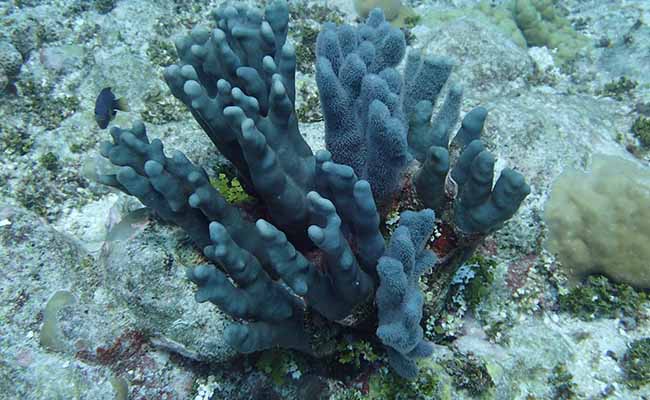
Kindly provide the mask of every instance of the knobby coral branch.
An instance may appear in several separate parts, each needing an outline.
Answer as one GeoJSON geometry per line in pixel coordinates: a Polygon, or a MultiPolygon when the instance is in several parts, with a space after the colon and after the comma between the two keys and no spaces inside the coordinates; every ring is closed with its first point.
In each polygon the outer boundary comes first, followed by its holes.
{"type": "Polygon", "coordinates": [[[471,254],[479,240],[512,216],[529,190],[520,174],[506,169],[492,189],[493,158],[479,140],[486,114],[480,107],[467,115],[450,147],[450,133],[458,118],[463,88],[453,84],[439,113],[432,121],[432,110],[454,66],[445,58],[423,58],[413,51],[408,58],[404,79],[396,69],[407,49],[402,33],[385,21],[381,10],[371,11],[366,22],[355,27],[326,24],[317,41],[316,77],[325,121],[327,151],[313,153],[300,134],[295,111],[295,50],[287,40],[288,8],[285,1],[275,0],[264,11],[224,3],[214,13],[214,29],[198,27],[175,42],[180,61],[165,70],[165,79],[175,97],[182,101],[217,148],[236,168],[246,190],[263,204],[270,219],[251,222],[239,208],[229,204],[211,184],[207,172],[178,151],[166,157],[161,141],[148,139],[144,125],[138,121],[129,129],[112,128],[112,141],[101,144],[101,154],[119,168],[98,177],[99,181],[136,197],[162,219],[182,227],[211,263],[188,268],[187,277],[197,285],[196,301],[210,301],[236,320],[226,332],[227,341],[238,351],[247,353],[278,346],[321,355],[318,326],[353,328],[371,318],[374,305],[378,316],[377,336],[386,347],[390,363],[398,374],[412,379],[417,373],[416,359],[432,353],[420,327],[423,299],[418,283],[423,274],[436,274],[439,269],[445,283],[471,254]],[[402,212],[400,224],[386,245],[380,229],[380,210],[387,210],[401,189],[406,165],[415,159],[423,163],[413,182],[427,210],[402,212]],[[472,239],[439,262],[427,246],[436,221],[433,209],[440,213],[452,208],[459,235],[466,235],[472,239]],[[458,188],[457,196],[451,198],[446,188],[452,179],[458,188]]]}

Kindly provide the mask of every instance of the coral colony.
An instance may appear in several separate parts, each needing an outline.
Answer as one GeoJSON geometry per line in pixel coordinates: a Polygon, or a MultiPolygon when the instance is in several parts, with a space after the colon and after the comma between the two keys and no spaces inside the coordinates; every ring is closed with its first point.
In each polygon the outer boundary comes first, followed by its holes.
{"type": "Polygon", "coordinates": [[[386,22],[380,9],[372,10],[365,23],[356,26],[327,24],[317,38],[316,76],[325,123],[326,150],[313,153],[299,132],[295,109],[295,50],[287,40],[289,13],[285,1],[274,1],[263,10],[222,4],[214,13],[215,29],[197,28],[176,42],[179,61],[165,70],[165,78],[174,96],[183,102],[220,152],[234,165],[244,190],[259,201],[259,220],[227,202],[211,184],[206,172],[177,150],[166,157],[160,140],[148,140],[143,123],[137,122],[129,129],[111,128],[112,143],[103,142],[100,153],[118,167],[115,174],[101,175],[100,181],[137,198],[164,220],[182,227],[212,264],[191,267],[186,275],[197,285],[196,301],[211,301],[236,321],[226,332],[228,342],[242,354],[279,346],[317,355],[327,352],[327,343],[342,329],[376,334],[385,347],[391,366],[401,377],[414,378],[418,372],[415,360],[430,355],[433,347],[424,339],[420,323],[424,301],[418,279],[424,274],[448,281],[484,238],[513,215],[530,190],[521,174],[506,168],[493,186],[494,159],[479,138],[487,112],[482,107],[469,112],[451,143],[450,134],[459,117],[462,89],[452,83],[438,114],[432,118],[432,110],[451,73],[452,61],[442,57],[425,57],[410,51],[403,76],[396,68],[406,54],[404,34],[386,22]],[[402,212],[399,224],[386,243],[379,223],[411,183],[426,210],[402,212]],[[452,225],[455,247],[442,255],[427,249],[436,222],[435,211],[441,218],[438,223],[452,225]],[[412,175],[406,169],[419,161],[420,169],[412,175]]]}

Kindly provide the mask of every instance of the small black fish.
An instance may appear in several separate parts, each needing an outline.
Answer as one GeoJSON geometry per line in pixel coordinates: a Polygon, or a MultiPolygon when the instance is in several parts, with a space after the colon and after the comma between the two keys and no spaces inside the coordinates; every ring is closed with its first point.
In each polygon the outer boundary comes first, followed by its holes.
{"type": "Polygon", "coordinates": [[[110,86],[101,90],[96,100],[95,107],[95,118],[98,125],[101,129],[105,129],[111,120],[115,117],[117,110],[124,111],[130,111],[125,98],[116,99],[115,95],[112,92],[110,86]]]}

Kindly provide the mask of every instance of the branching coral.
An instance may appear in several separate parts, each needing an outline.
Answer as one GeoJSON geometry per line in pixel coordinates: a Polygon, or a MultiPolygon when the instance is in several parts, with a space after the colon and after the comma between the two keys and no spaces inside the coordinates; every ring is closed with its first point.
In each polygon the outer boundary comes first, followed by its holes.
{"type": "Polygon", "coordinates": [[[430,356],[433,350],[431,345],[423,339],[424,335],[420,323],[422,316],[423,296],[419,288],[419,277],[435,265],[436,257],[433,252],[424,248],[433,231],[435,222],[434,213],[430,210],[425,210],[418,213],[407,211],[402,214],[400,225],[392,236],[385,255],[379,259],[378,268],[381,283],[377,291],[376,299],[379,317],[378,336],[387,347],[390,362],[403,376],[413,378],[418,374],[415,359],[430,356]]]}
{"type": "Polygon", "coordinates": [[[402,78],[394,68],[403,58],[406,46],[402,32],[386,23],[381,12],[375,9],[368,18],[367,23],[355,28],[345,25],[338,27],[328,23],[318,37],[316,74],[325,120],[325,139],[327,147],[332,153],[334,161],[351,166],[357,175],[368,181],[371,185],[375,199],[381,204],[388,202],[400,188],[401,175],[407,163],[407,129],[401,99],[402,78]]]}
{"type": "Polygon", "coordinates": [[[413,178],[416,189],[425,206],[439,211],[445,206],[447,177],[456,186],[457,194],[454,204],[455,223],[465,234],[484,234],[496,229],[513,215],[530,190],[522,175],[511,169],[504,169],[493,188],[494,157],[485,147],[480,138],[488,111],[482,107],[475,108],[464,117],[460,128],[450,143],[451,131],[458,119],[463,88],[453,83],[438,114],[432,119],[433,107],[451,73],[452,61],[442,56],[423,60],[415,53],[408,58],[405,75],[410,79],[406,85],[404,107],[410,116],[408,142],[410,151],[423,165],[413,178]],[[450,173],[452,155],[449,151],[458,153],[457,161],[450,173]]]}
{"type": "MultiPolygon", "coordinates": [[[[404,35],[386,22],[380,10],[372,11],[367,22],[356,27],[327,25],[318,38],[316,72],[326,124],[326,150],[313,154],[299,133],[294,104],[295,51],[287,40],[288,10],[285,1],[274,1],[262,11],[241,6],[221,5],[214,13],[216,29],[195,28],[190,35],[176,40],[180,62],[167,68],[164,76],[173,94],[184,103],[221,153],[235,165],[244,189],[259,200],[270,220],[252,219],[226,201],[210,183],[209,175],[178,151],[167,157],[159,140],[148,140],[143,123],[135,123],[131,129],[112,128],[113,141],[102,143],[101,154],[120,168],[99,177],[100,181],[138,198],[165,220],[183,228],[212,264],[191,267],[186,275],[198,286],[196,301],[213,303],[237,320],[226,332],[228,342],[240,352],[248,353],[277,346],[296,349],[315,355],[321,354],[329,338],[323,332],[336,333],[339,328],[372,324],[374,302],[378,309],[377,334],[388,350],[392,367],[402,376],[413,378],[418,372],[414,360],[431,352],[419,325],[423,307],[418,278],[437,263],[435,255],[425,248],[436,222],[432,209],[405,212],[387,248],[380,230],[381,217],[376,204],[389,205],[401,188],[408,159],[408,113],[414,104],[412,83],[402,91],[402,76],[394,69],[405,53],[404,35]]],[[[490,203],[490,186],[476,184],[476,170],[483,171],[471,157],[461,156],[460,167],[469,177],[459,197],[463,213],[490,203]]],[[[495,207],[483,211],[489,218],[462,217],[468,232],[486,234],[504,218],[495,207]]],[[[440,262],[447,278],[473,251],[480,235],[440,262]]],[[[441,116],[446,130],[451,129],[459,109],[459,94],[448,107],[455,116],[441,116]]],[[[523,197],[497,188],[493,190],[508,196],[508,210],[514,211],[523,197]]],[[[442,84],[436,88],[415,99],[433,102],[442,84]]],[[[479,130],[468,116],[462,130],[479,130]]],[[[424,78],[432,61],[423,62],[424,78]]]]}

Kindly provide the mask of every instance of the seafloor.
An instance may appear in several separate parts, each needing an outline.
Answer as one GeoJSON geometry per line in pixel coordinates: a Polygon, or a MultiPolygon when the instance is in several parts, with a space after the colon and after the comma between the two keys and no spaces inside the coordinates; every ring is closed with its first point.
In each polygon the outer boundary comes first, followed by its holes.
{"type": "MultiPolygon", "coordinates": [[[[433,359],[424,361],[421,376],[414,383],[397,379],[382,361],[381,349],[368,341],[342,340],[335,355],[321,361],[288,351],[271,351],[244,357],[232,353],[221,336],[228,319],[211,305],[195,303],[193,286],[185,279],[184,267],[203,261],[180,231],[140,211],[138,201],[92,181],[88,172],[109,132],[98,128],[93,112],[98,91],[107,86],[130,103],[130,112],[118,112],[112,125],[127,126],[137,119],[146,121],[150,137],[161,138],[168,149],[179,149],[210,171],[219,171],[220,158],[191,115],[170,93],[162,78],[163,67],[175,61],[173,38],[197,24],[208,24],[210,12],[221,0],[3,0],[0,9],[0,399],[419,399],[650,399],[650,253],[650,3],[646,0],[533,0],[551,6],[560,24],[545,26],[564,35],[548,45],[529,46],[513,21],[509,1],[447,0],[403,1],[413,12],[404,26],[411,47],[456,59],[453,79],[465,86],[462,114],[479,104],[490,110],[483,138],[498,160],[497,168],[514,167],[528,178],[532,191],[516,215],[478,249],[481,271],[475,284],[456,288],[444,315],[424,322],[428,338],[438,343],[433,359]],[[566,214],[553,233],[547,203],[555,180],[565,171],[590,168],[603,154],[629,160],[628,176],[611,163],[598,171],[609,178],[586,190],[590,177],[578,175],[556,207],[566,214]],[[576,239],[584,246],[560,260],[559,252],[576,239]],[[585,280],[588,273],[603,274],[585,280]]],[[[356,23],[358,17],[351,0],[291,1],[290,37],[299,52],[297,87],[301,131],[314,150],[324,146],[311,49],[321,22],[335,20],[356,23]]]]}

